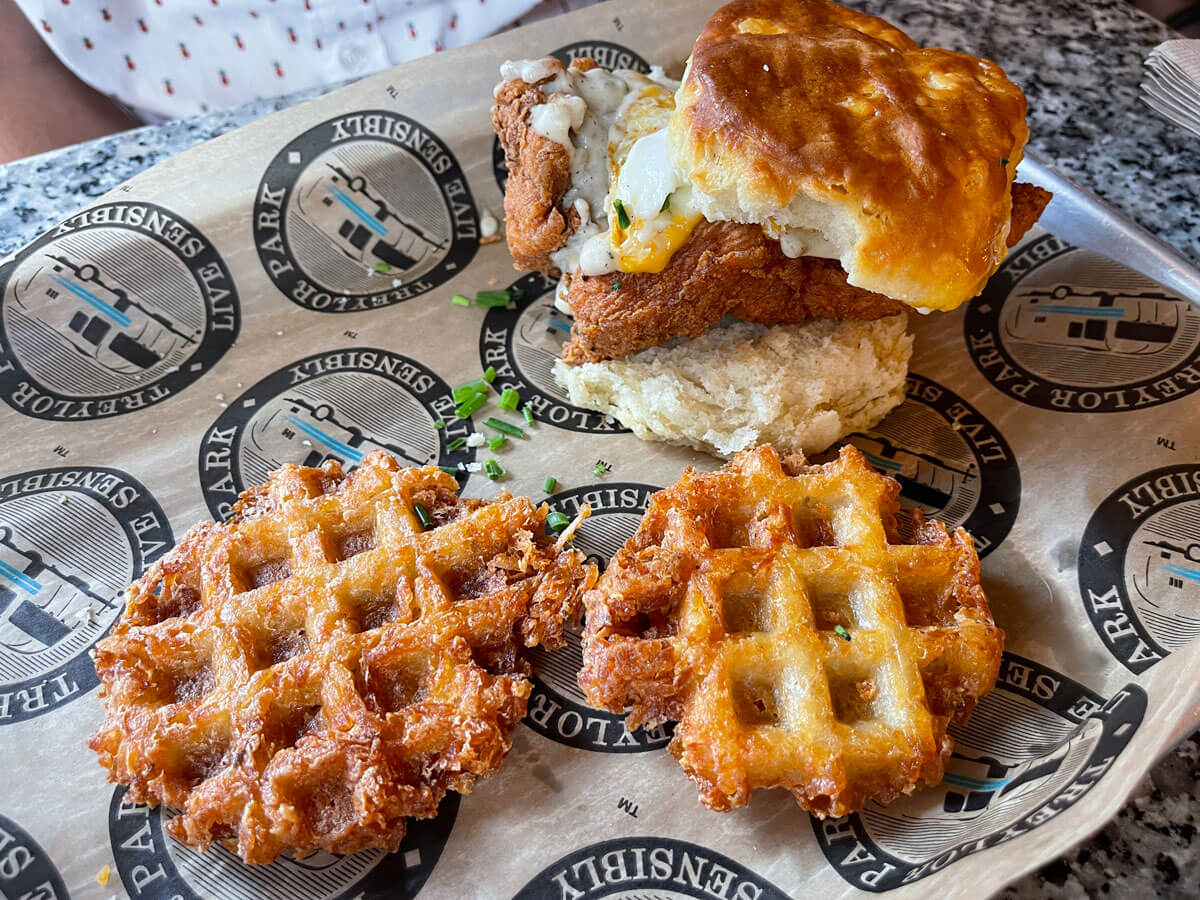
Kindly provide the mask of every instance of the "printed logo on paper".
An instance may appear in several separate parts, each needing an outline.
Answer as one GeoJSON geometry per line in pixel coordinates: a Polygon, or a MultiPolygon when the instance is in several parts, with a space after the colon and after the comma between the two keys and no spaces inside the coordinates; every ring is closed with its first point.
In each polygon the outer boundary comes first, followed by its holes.
{"type": "Polygon", "coordinates": [[[473,428],[469,419],[457,419],[450,387],[434,372],[408,357],[375,348],[348,348],[308,356],[279,369],[233,400],[203,437],[198,460],[201,488],[212,515],[219,520],[227,518],[237,497],[247,486],[266,482],[269,473],[285,463],[316,467],[328,460],[337,460],[347,471],[357,467],[371,450],[382,449],[410,466],[439,465],[453,467],[473,461],[476,452],[464,445],[473,428]],[[439,419],[445,423],[442,429],[433,426],[439,419]]]}
{"type": "Polygon", "coordinates": [[[1200,308],[1133,270],[1070,245],[1050,234],[1029,242],[1013,253],[965,312],[964,329],[968,350],[977,367],[993,385],[1014,399],[1043,409],[1067,412],[1113,412],[1154,406],[1188,395],[1200,388],[1200,308]]]}
{"type": "Polygon", "coordinates": [[[261,264],[281,292],[295,304],[311,310],[334,313],[363,311],[395,304],[428,292],[449,280],[470,263],[479,245],[478,213],[463,172],[446,143],[415,120],[390,111],[366,110],[330,119],[297,136],[276,155],[260,183],[254,209],[254,237],[261,264]]]}
{"type": "Polygon", "coordinates": [[[772,883],[735,860],[697,844],[663,837],[635,836],[604,841],[581,848],[559,859],[541,871],[514,896],[513,900],[599,900],[605,898],[632,900],[785,900],[788,896],[772,883]]]}
{"type": "MultiPolygon", "coordinates": [[[[874,468],[901,483],[899,527],[904,538],[911,538],[911,518],[904,511],[916,508],[954,528],[962,525],[972,536],[979,556],[983,558],[1008,535],[1019,510],[1021,483],[1017,460],[1003,435],[983,415],[951,391],[932,380],[910,373],[906,381],[907,399],[869,433],[853,433],[839,443],[851,443],[860,449],[874,468]]],[[[835,457],[836,448],[820,458],[835,457]]]]}
{"type": "Polygon", "coordinates": [[[0,814],[0,895],[21,900],[53,900],[70,896],[60,874],[48,855],[32,837],[14,821],[0,814]]]}
{"type": "Polygon", "coordinates": [[[161,506],[137,480],[117,469],[97,467],[64,467],[29,471],[0,479],[0,725],[17,723],[49,712],[90,691],[98,682],[88,651],[121,614],[123,589],[175,543],[172,532],[161,506]]]}
{"type": "Polygon", "coordinates": [[[140,900],[243,900],[248,897],[270,900],[402,900],[416,897],[433,871],[451,833],[461,799],[453,791],[443,798],[434,819],[408,819],[406,836],[395,854],[379,849],[342,856],[319,852],[299,860],[282,855],[269,865],[247,865],[235,854],[217,842],[202,854],[166,835],[162,826],[178,813],[165,807],[153,807],[125,801],[126,787],[116,788],[109,809],[109,834],[116,868],[127,894],[140,900]]]}
{"type": "Polygon", "coordinates": [[[1200,633],[1200,463],[1158,468],[1122,484],[1098,506],[1085,528],[1078,556],[1079,585],[1085,610],[1108,650],[1132,672],[1141,673],[1200,633]]]}
{"type": "MultiPolygon", "coordinates": [[[[603,68],[610,70],[619,69],[630,69],[644,74],[650,72],[651,66],[645,59],[627,47],[606,40],[575,41],[549,53],[568,66],[573,60],[584,57],[591,57],[603,68]]],[[[508,176],[505,155],[499,139],[494,138],[492,154],[494,174],[501,193],[505,192],[508,176]]]]}
{"type": "Polygon", "coordinates": [[[568,401],[566,391],[555,382],[552,369],[569,337],[574,317],[554,306],[556,281],[538,273],[529,273],[511,284],[508,289],[522,292],[512,308],[496,307],[489,310],[484,320],[479,341],[480,360],[483,367],[494,366],[497,372],[496,387],[515,389],[538,421],[571,431],[587,433],[629,433],[618,422],[597,412],[573,405],[568,401]]]}
{"type": "MultiPolygon", "coordinates": [[[[670,723],[631,732],[625,728],[624,717],[591,708],[578,684],[577,676],[584,662],[579,630],[567,626],[565,646],[550,653],[535,647],[527,653],[533,667],[533,686],[524,722],[532,729],[556,742],[580,749],[612,753],[639,752],[663,747],[672,739],[673,727],[670,723]]],[[[591,514],[575,534],[574,545],[602,570],[613,556],[636,531],[650,498],[660,488],[638,483],[613,483],[563,491],[548,499],[552,508],[573,519],[585,503],[591,507],[591,514]]]]}
{"type": "Polygon", "coordinates": [[[827,861],[854,887],[880,893],[918,881],[971,854],[1025,835],[1075,804],[1105,775],[1140,725],[1146,709],[1147,695],[1131,682],[1107,700],[1060,673],[1013,654],[1005,653],[995,689],[981,700],[965,726],[950,726],[956,745],[942,784],[907,795],[885,805],[870,800],[862,812],[835,819],[812,820],[816,836],[827,861]]]}
{"type": "Polygon", "coordinates": [[[15,410],[33,418],[61,421],[92,420],[133,412],[164,401],[196,381],[230,349],[240,329],[240,313],[236,289],[227,266],[206,236],[172,211],[144,202],[113,202],[82,211],[35,240],[0,270],[0,395],[15,410]]]}

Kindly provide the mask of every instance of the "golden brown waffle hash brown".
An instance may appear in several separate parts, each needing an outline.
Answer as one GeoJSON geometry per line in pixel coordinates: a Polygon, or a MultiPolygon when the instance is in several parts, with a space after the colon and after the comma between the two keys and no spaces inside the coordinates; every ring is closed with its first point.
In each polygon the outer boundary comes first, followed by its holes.
{"type": "Polygon", "coordinates": [[[436,468],[406,468],[378,451],[348,475],[333,461],[319,468],[284,467],[244,494],[227,523],[201,523],[127,591],[126,613],[93,651],[107,717],[90,742],[114,781],[129,785],[128,799],[182,810],[165,827],[174,838],[201,849],[220,839],[249,863],[268,863],[281,853],[339,853],[400,846],[407,817],[432,817],[447,789],[468,794],[477,779],[493,774],[511,746],[509,734],[524,715],[530,688],[524,648],[561,646],[565,619],[576,615],[582,592],[595,583],[595,568],[545,534],[546,507],[503,495],[494,502],[459,499],[455,479],[436,468]],[[423,529],[416,505],[425,509],[434,527],[423,529]]]}
{"type": "Polygon", "coordinates": [[[800,456],[782,461],[770,446],[758,446],[711,473],[686,472],[679,482],[654,496],[639,528],[587,595],[584,665],[578,680],[591,704],[618,713],[628,709],[629,728],[671,720],[678,723],[669,749],[698,786],[703,804],[720,811],[747,804],[754,787],[785,787],[809,811],[819,816],[845,816],[873,796],[884,802],[940,779],[953,745],[946,725],[963,722],[996,680],[1004,642],[979,583],[979,561],[969,535],[913,513],[913,540],[901,540],[897,525],[899,485],[871,469],[858,449],[845,445],[834,462],[808,466],[800,456]]]}

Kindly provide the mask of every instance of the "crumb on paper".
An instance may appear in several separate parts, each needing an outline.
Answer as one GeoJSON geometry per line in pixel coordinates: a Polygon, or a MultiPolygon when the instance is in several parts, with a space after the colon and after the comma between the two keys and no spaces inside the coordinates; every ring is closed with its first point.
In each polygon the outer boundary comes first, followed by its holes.
{"type": "Polygon", "coordinates": [[[494,276],[489,278],[487,283],[489,287],[494,286],[498,283],[498,279],[494,276]]]}
{"type": "Polygon", "coordinates": [[[95,877],[97,883],[102,886],[107,886],[111,873],[111,869],[110,865],[106,864],[98,872],[95,877]]]}

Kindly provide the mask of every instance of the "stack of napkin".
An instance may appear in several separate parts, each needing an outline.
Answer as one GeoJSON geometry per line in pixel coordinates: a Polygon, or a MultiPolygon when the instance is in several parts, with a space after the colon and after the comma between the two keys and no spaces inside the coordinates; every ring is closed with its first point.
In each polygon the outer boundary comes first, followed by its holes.
{"type": "Polygon", "coordinates": [[[1143,101],[1162,116],[1200,136],[1200,39],[1178,39],[1164,42],[1152,50],[1145,63],[1147,72],[1141,86],[1143,101]]]}

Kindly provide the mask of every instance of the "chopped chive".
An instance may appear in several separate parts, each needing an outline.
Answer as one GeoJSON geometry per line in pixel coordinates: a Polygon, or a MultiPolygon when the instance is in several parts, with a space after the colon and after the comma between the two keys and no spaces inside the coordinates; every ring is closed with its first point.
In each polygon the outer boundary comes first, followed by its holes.
{"type": "Polygon", "coordinates": [[[493,366],[489,366],[484,372],[481,379],[490,384],[495,380],[497,373],[493,366]]]}
{"type": "Polygon", "coordinates": [[[455,451],[466,445],[466,441],[465,438],[459,437],[450,442],[447,448],[450,452],[455,451]]]}
{"type": "Polygon", "coordinates": [[[444,421],[439,419],[433,423],[433,427],[438,430],[443,429],[445,425],[444,421]]]}
{"type": "Polygon", "coordinates": [[[619,199],[615,199],[613,203],[617,216],[619,226],[623,229],[629,228],[630,224],[630,219],[624,207],[623,202],[619,199]]]}
{"type": "Polygon", "coordinates": [[[427,509],[421,503],[414,503],[413,509],[423,528],[428,530],[434,527],[434,523],[427,509]]]}
{"type": "Polygon", "coordinates": [[[470,299],[462,295],[454,295],[451,300],[452,304],[464,307],[469,307],[471,303],[470,299]]]}
{"type": "Polygon", "coordinates": [[[511,411],[516,409],[520,399],[519,393],[515,389],[508,388],[503,390],[497,404],[500,410],[511,411]]]}
{"type": "Polygon", "coordinates": [[[671,194],[669,192],[664,200],[662,205],[660,208],[660,213],[668,211],[670,207],[671,194]]]}
{"type": "Polygon", "coordinates": [[[546,525],[553,531],[558,533],[564,530],[570,523],[570,518],[562,512],[555,511],[548,514],[546,518],[546,525]]]}
{"type": "Polygon", "coordinates": [[[490,416],[483,424],[505,434],[515,437],[526,438],[527,436],[523,430],[518,427],[490,416]]]}
{"type": "Polygon", "coordinates": [[[999,165],[1003,168],[1007,167],[1009,160],[1003,157],[999,157],[999,165]]]}
{"type": "Polygon", "coordinates": [[[484,471],[488,478],[494,481],[506,474],[504,467],[497,461],[493,459],[488,459],[484,464],[484,471]]]}
{"type": "Polygon", "coordinates": [[[543,492],[547,494],[553,494],[557,486],[557,481],[555,477],[548,475],[543,484],[543,492]]]}
{"type": "Polygon", "coordinates": [[[379,262],[375,264],[374,269],[375,272],[385,274],[390,272],[390,268],[387,263],[379,262]]]}
{"type": "Polygon", "coordinates": [[[488,401],[486,395],[482,394],[477,394],[460,404],[455,410],[455,415],[459,418],[468,418],[488,401]]]}
{"type": "Polygon", "coordinates": [[[507,438],[502,434],[488,439],[487,442],[488,447],[493,451],[497,451],[507,443],[507,438]]]}
{"type": "Polygon", "coordinates": [[[481,395],[486,396],[490,390],[489,382],[481,378],[454,388],[452,392],[452,396],[456,403],[460,403],[477,395],[481,395]]]}
{"type": "Polygon", "coordinates": [[[535,423],[534,417],[532,411],[528,405],[522,406],[522,413],[528,426],[533,426],[535,423]]]}
{"type": "Polygon", "coordinates": [[[621,289],[622,285],[620,281],[613,281],[610,285],[610,289],[613,291],[618,291],[621,289]]]}
{"type": "Polygon", "coordinates": [[[611,465],[602,459],[598,459],[593,469],[593,475],[596,477],[601,477],[611,471],[611,465]]]}
{"type": "Polygon", "coordinates": [[[851,637],[847,630],[840,624],[834,627],[834,632],[845,641],[850,642],[851,637]]]}
{"type": "Polygon", "coordinates": [[[450,475],[455,476],[459,475],[459,471],[458,467],[442,466],[437,467],[443,472],[450,475]]]}
{"type": "Polygon", "coordinates": [[[481,291],[476,294],[475,301],[477,305],[485,307],[503,307],[508,305],[513,299],[511,291],[506,289],[497,291],[481,291]]]}

